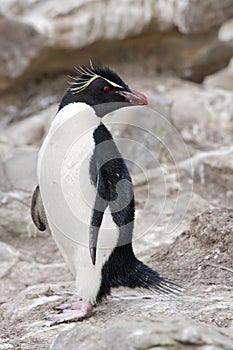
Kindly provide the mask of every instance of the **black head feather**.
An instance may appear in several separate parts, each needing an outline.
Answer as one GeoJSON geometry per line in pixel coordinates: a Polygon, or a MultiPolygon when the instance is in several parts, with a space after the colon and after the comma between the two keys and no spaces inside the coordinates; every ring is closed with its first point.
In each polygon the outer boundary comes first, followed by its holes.
{"type": "Polygon", "coordinates": [[[131,93],[130,89],[118,75],[118,74],[106,67],[93,66],[92,64],[88,67],[80,66],[75,70],[79,73],[77,77],[71,78],[74,80],[64,96],[59,107],[59,110],[71,103],[78,102],[83,102],[91,106],[95,109],[97,115],[101,117],[110,112],[117,109],[130,104],[127,98],[116,92],[121,92],[125,91],[131,93]],[[109,89],[109,93],[104,92],[106,87],[109,89]]]}
{"type": "Polygon", "coordinates": [[[99,78],[103,79],[104,80],[111,85],[116,88],[121,88],[127,91],[130,91],[128,87],[125,83],[119,76],[119,75],[109,68],[107,67],[97,66],[93,66],[91,63],[90,67],[80,66],[75,68],[78,73],[77,77],[72,78],[74,81],[69,84],[71,84],[71,88],[70,88],[74,94],[80,92],[84,90],[95,80],[99,78]]]}
{"type": "Polygon", "coordinates": [[[147,100],[144,95],[134,90],[131,90],[123,80],[119,77],[117,73],[106,67],[93,66],[91,63],[89,67],[80,66],[77,68],[78,76],[72,79],[74,80],[64,96],[59,107],[59,110],[69,104],[76,102],[83,102],[94,108],[96,113],[99,117],[103,117],[106,114],[125,106],[139,105],[143,105],[147,104],[147,100]]]}

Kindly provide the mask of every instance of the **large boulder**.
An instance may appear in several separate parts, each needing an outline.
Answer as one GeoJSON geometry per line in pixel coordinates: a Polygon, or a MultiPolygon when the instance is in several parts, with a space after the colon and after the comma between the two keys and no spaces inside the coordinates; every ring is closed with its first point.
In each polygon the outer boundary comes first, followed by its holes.
{"type": "MultiPolygon", "coordinates": [[[[173,4],[174,13],[173,18],[173,22],[179,29],[183,33],[190,33],[201,32],[213,27],[219,25],[232,16],[233,16],[233,4],[232,0],[224,0],[220,1],[216,0],[187,0],[178,0],[174,1],[170,0],[169,5],[173,4]]],[[[167,12],[166,11],[167,1],[165,5],[165,3],[161,0],[160,3],[163,3],[163,13],[167,12]]]]}
{"type": "Polygon", "coordinates": [[[118,1],[117,6],[113,0],[106,2],[99,0],[58,2],[55,4],[53,0],[44,1],[16,0],[11,0],[0,3],[0,41],[2,49],[0,55],[0,89],[3,90],[12,85],[12,81],[16,78],[28,79],[41,73],[68,69],[73,65],[86,62],[90,57],[99,62],[103,61],[108,62],[129,59],[133,61],[138,54],[142,58],[150,56],[155,58],[152,64],[158,69],[169,68],[183,77],[197,81],[201,81],[205,75],[212,73],[226,65],[233,54],[233,47],[232,42],[222,42],[218,40],[218,32],[217,27],[233,14],[233,0],[211,1],[190,0],[186,1],[175,0],[163,1],[140,1],[122,0],[118,1]],[[182,34],[193,34],[188,38],[182,34]]]}
{"type": "Polygon", "coordinates": [[[84,46],[87,44],[103,38],[110,39],[122,39],[128,36],[142,33],[149,24],[156,25],[161,31],[176,27],[183,33],[189,33],[201,32],[222,24],[225,20],[233,15],[233,0],[223,0],[220,2],[217,0],[185,0],[149,1],[135,0],[132,7],[132,0],[120,0],[117,7],[113,0],[107,2],[90,0],[86,1],[80,0],[75,2],[69,0],[64,3],[58,2],[55,7],[53,0],[43,0],[32,2],[29,0],[10,0],[1,4],[0,9],[3,14],[25,19],[34,26],[42,33],[47,35],[50,31],[50,43],[57,42],[62,45],[84,46]],[[77,43],[77,39],[82,40],[77,43]]]}
{"type": "Polygon", "coordinates": [[[190,321],[164,316],[160,314],[153,318],[149,317],[139,318],[125,318],[123,321],[121,317],[116,318],[113,322],[107,324],[103,327],[99,327],[99,324],[93,325],[81,325],[67,331],[62,332],[51,345],[50,350],[75,350],[82,347],[88,350],[93,350],[97,348],[102,349],[110,349],[115,350],[120,349],[125,350],[132,349],[145,350],[151,348],[165,350],[167,349],[192,350],[210,349],[215,350],[230,350],[233,346],[233,340],[228,336],[216,328],[203,325],[198,325],[190,321]]]}

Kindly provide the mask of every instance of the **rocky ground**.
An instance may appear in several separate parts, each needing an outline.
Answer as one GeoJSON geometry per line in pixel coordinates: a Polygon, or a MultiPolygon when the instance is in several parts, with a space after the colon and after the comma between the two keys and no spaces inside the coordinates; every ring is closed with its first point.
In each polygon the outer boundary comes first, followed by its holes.
{"type": "Polygon", "coordinates": [[[131,22],[122,13],[122,7],[132,10],[131,1],[119,2],[117,20],[108,32],[113,1],[108,2],[109,6],[102,6],[100,1],[77,2],[69,1],[54,10],[54,1],[10,0],[0,5],[0,44],[3,49],[0,53],[0,175],[0,350],[75,349],[161,349],[233,350],[233,262],[232,258],[233,224],[233,60],[227,65],[233,53],[232,20],[220,27],[225,20],[232,16],[233,6],[232,0],[216,1],[167,1],[165,12],[163,1],[149,2],[147,7],[139,0],[131,14],[131,22]],[[123,124],[115,114],[108,120],[117,122],[110,127],[115,138],[127,138],[127,148],[118,140],[122,152],[127,159],[135,187],[136,217],[134,247],[138,257],[155,269],[185,288],[184,294],[177,296],[152,295],[145,291],[122,289],[113,290],[111,297],[95,308],[92,316],[83,322],[66,324],[51,327],[46,317],[54,312],[53,307],[74,292],[73,279],[49,232],[41,233],[36,231],[30,219],[30,199],[36,183],[36,163],[38,150],[67,85],[67,75],[73,75],[72,64],[87,63],[91,56],[98,62],[105,62],[118,72],[131,87],[142,92],[149,98],[149,108],[122,111],[123,124]],[[105,21],[99,22],[98,11],[104,14],[105,21]],[[96,10],[89,12],[93,2],[96,10]],[[100,50],[96,53],[96,45],[102,45],[100,50]],[[83,43],[80,37],[85,37],[87,42],[83,43]]]}
{"type": "MultiPolygon", "coordinates": [[[[34,168],[38,146],[56,107],[59,94],[50,97],[50,103],[42,102],[48,85],[46,81],[32,86],[30,93],[26,90],[21,117],[3,128],[1,134],[2,181],[1,198],[1,269],[1,342],[0,349],[58,349],[76,349],[77,343],[87,349],[94,349],[93,344],[97,343],[99,348],[108,349],[120,348],[110,340],[119,337],[122,349],[128,349],[128,343],[133,344],[132,348],[144,349],[156,347],[163,349],[171,348],[178,349],[233,349],[233,301],[232,297],[233,269],[231,249],[233,224],[232,162],[233,114],[232,106],[233,92],[229,89],[214,87],[210,83],[202,85],[186,82],[171,77],[149,74],[142,79],[133,77],[129,67],[114,67],[128,79],[130,85],[147,94],[151,105],[163,112],[169,122],[182,136],[182,142],[172,129],[165,132],[163,138],[166,147],[160,149],[156,142],[150,146],[159,152],[159,168],[150,167],[145,161],[144,175],[132,168],[135,187],[137,208],[134,246],[138,256],[157,270],[186,288],[183,296],[153,296],[144,291],[114,290],[110,299],[95,308],[93,316],[82,323],[51,327],[45,317],[53,312],[53,306],[73,291],[73,280],[49,233],[35,233],[30,223],[29,204],[32,189],[36,182],[34,168]],[[176,156],[175,164],[167,155],[170,148],[176,156]],[[165,178],[167,187],[161,191],[165,178]],[[175,200],[179,205],[174,213],[175,200]],[[165,199],[165,204],[162,209],[160,203],[165,199]],[[124,327],[130,320],[130,327],[124,327]],[[175,225],[170,227],[171,219],[175,225]],[[42,92],[42,100],[38,98],[42,92]]],[[[64,79],[60,78],[50,82],[59,90],[63,90],[64,79]]],[[[130,136],[128,128],[121,130],[122,135],[130,136]]],[[[131,138],[142,137],[136,131],[131,138]]],[[[158,131],[158,126],[154,124],[154,134],[158,131]]]]}

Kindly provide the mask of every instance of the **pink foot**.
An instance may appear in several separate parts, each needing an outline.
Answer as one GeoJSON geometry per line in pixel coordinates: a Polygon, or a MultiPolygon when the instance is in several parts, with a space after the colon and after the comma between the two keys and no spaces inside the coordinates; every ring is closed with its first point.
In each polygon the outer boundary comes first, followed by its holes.
{"type": "Polygon", "coordinates": [[[50,320],[51,321],[50,326],[51,326],[63,323],[73,322],[80,321],[90,316],[92,309],[92,305],[88,302],[78,298],[76,299],[72,299],[61,304],[54,308],[57,310],[61,310],[60,311],[59,313],[48,316],[48,320],[50,320]]]}
{"type": "Polygon", "coordinates": [[[70,309],[75,310],[80,309],[83,303],[83,300],[77,297],[77,298],[70,299],[66,300],[62,303],[53,307],[54,310],[61,310],[70,309]]]}

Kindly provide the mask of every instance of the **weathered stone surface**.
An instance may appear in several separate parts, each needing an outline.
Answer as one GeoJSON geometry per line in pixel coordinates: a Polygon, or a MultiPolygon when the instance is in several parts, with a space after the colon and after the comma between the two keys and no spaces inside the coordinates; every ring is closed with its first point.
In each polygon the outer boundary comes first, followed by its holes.
{"type": "MultiPolygon", "coordinates": [[[[200,32],[223,23],[226,18],[230,18],[233,14],[233,4],[232,0],[225,0],[221,1],[215,0],[204,0],[206,1],[198,0],[193,0],[189,1],[183,0],[177,0],[175,3],[174,22],[178,27],[181,32],[186,33],[200,32]]],[[[169,2],[172,3],[172,1],[169,2]]]]}
{"type": "MultiPolygon", "coordinates": [[[[233,129],[232,119],[233,111],[232,107],[233,103],[233,95],[231,91],[211,87],[201,86],[191,83],[182,83],[182,88],[178,81],[171,81],[165,89],[165,94],[174,100],[172,115],[172,119],[175,127],[180,131],[184,141],[188,147],[191,159],[177,164],[178,168],[183,169],[190,173],[190,160],[193,168],[194,180],[194,191],[209,201],[212,205],[223,206],[232,206],[233,195],[232,194],[232,170],[231,159],[232,155],[233,129]],[[214,192],[218,192],[218,196],[214,196],[214,192]]],[[[179,150],[178,154],[183,154],[179,150]]]]}
{"type": "Polygon", "coordinates": [[[172,101],[171,99],[156,94],[148,97],[149,103],[149,108],[144,108],[132,107],[120,110],[105,117],[103,121],[106,122],[106,125],[110,125],[111,131],[121,152],[126,160],[131,173],[133,174],[141,172],[147,169],[155,169],[159,164],[159,160],[164,145],[163,144],[166,135],[172,133],[172,128],[170,120],[171,115],[172,101]],[[134,157],[136,153],[138,157],[134,157]]]}
{"type": "Polygon", "coordinates": [[[204,84],[208,86],[212,86],[222,88],[220,89],[224,89],[233,90],[233,60],[232,58],[228,66],[225,68],[211,75],[207,76],[204,80],[204,84]]]}
{"type": "Polygon", "coordinates": [[[208,210],[198,215],[191,221],[190,225],[190,229],[192,236],[196,238],[200,243],[211,248],[218,242],[219,244],[219,252],[228,252],[230,261],[230,256],[231,246],[233,243],[233,238],[232,234],[233,226],[233,209],[227,208],[222,208],[220,209],[208,210]]]}
{"type": "MultiPolygon", "coordinates": [[[[206,40],[206,42],[202,42],[201,36],[197,34],[192,40],[188,37],[190,41],[190,45],[185,45],[180,39],[180,41],[184,48],[181,52],[181,62],[176,62],[172,65],[168,66],[171,70],[175,71],[178,75],[185,79],[200,83],[201,83],[206,76],[211,74],[227,66],[233,54],[233,42],[224,42],[220,41],[216,38],[210,36],[210,41],[206,40]],[[192,52],[192,48],[195,51],[197,52],[192,52]]],[[[205,37],[207,38],[208,34],[201,34],[202,38],[205,37]]]]}
{"type": "Polygon", "coordinates": [[[219,36],[220,40],[224,41],[228,41],[233,39],[233,19],[231,18],[223,23],[223,24],[220,28],[219,32],[219,36]]]}
{"type": "Polygon", "coordinates": [[[180,84],[178,81],[167,88],[166,95],[174,100],[172,115],[172,119],[175,125],[182,133],[185,142],[193,145],[204,143],[214,148],[218,142],[222,145],[230,143],[232,138],[233,122],[232,118],[233,110],[233,92],[211,87],[201,86],[187,82],[180,84]]]}
{"type": "Polygon", "coordinates": [[[86,62],[90,57],[98,61],[115,61],[130,56],[134,59],[137,55],[142,58],[149,55],[153,58],[155,68],[160,69],[169,68],[183,77],[196,81],[202,81],[204,76],[212,73],[226,65],[233,54],[233,47],[232,42],[221,42],[217,40],[217,30],[211,31],[211,28],[218,26],[226,19],[233,15],[233,0],[211,1],[191,0],[187,1],[173,0],[165,1],[120,0],[117,7],[113,0],[106,2],[100,0],[78,1],[74,2],[70,0],[63,3],[58,2],[54,7],[54,0],[32,2],[28,0],[10,0],[0,3],[0,11],[2,15],[0,22],[0,41],[2,49],[0,55],[0,90],[10,87],[15,79],[21,77],[25,80],[41,73],[69,69],[73,65],[86,62]],[[195,33],[190,39],[180,35],[178,31],[186,34],[195,33]],[[208,29],[205,35],[201,34],[208,29]]]}
{"type": "Polygon", "coordinates": [[[11,246],[5,243],[1,242],[0,243],[0,279],[2,278],[9,273],[10,269],[15,265],[18,260],[19,252],[16,250],[11,246]]]}
{"type": "Polygon", "coordinates": [[[217,328],[194,324],[192,321],[182,320],[157,314],[157,317],[150,318],[146,317],[142,319],[140,318],[135,319],[130,318],[122,320],[121,318],[115,319],[111,324],[107,323],[104,327],[86,325],[81,325],[76,327],[71,330],[61,333],[52,343],[50,350],[75,350],[81,346],[87,350],[93,350],[97,348],[102,349],[122,350],[135,349],[145,350],[150,348],[154,348],[164,350],[168,349],[193,350],[211,349],[212,350],[231,350],[233,346],[233,339],[217,329],[217,328]]]}
{"type": "Polygon", "coordinates": [[[23,147],[14,149],[12,154],[9,154],[7,158],[3,159],[3,164],[4,172],[10,186],[9,190],[29,191],[35,187],[36,181],[36,165],[38,149],[35,147],[23,147]]]}
{"type": "MultiPolygon", "coordinates": [[[[51,42],[57,41],[67,45],[66,40],[76,46],[75,40],[82,37],[81,33],[86,34],[89,43],[104,36],[109,39],[116,38],[124,38],[129,35],[141,33],[144,28],[153,21],[157,21],[161,30],[177,26],[182,33],[191,33],[208,29],[221,24],[233,15],[233,4],[232,0],[225,0],[219,1],[208,0],[204,2],[200,0],[191,0],[185,1],[175,0],[168,0],[165,4],[163,0],[155,2],[138,0],[134,2],[134,7],[131,0],[119,0],[117,8],[112,0],[104,4],[101,0],[96,1],[90,0],[85,2],[81,0],[74,2],[70,0],[64,4],[58,3],[55,8],[52,0],[35,2],[33,3],[29,0],[22,0],[19,5],[18,0],[10,0],[6,3],[1,5],[0,9],[5,15],[11,9],[11,15],[20,16],[35,25],[34,19],[37,18],[36,25],[39,31],[46,33],[50,30],[51,42]],[[52,18],[58,31],[54,32],[54,24],[50,22],[52,18]],[[127,21],[129,15],[132,21],[127,21]],[[66,17],[70,18],[69,22],[66,17]],[[59,40],[59,32],[61,36],[59,40]]],[[[86,41],[80,41],[79,46],[86,44],[86,41]]]]}
{"type": "Polygon", "coordinates": [[[209,157],[207,156],[203,161],[204,167],[203,172],[204,170],[205,183],[207,182],[211,182],[225,188],[227,191],[231,191],[233,188],[233,147],[228,149],[230,151],[225,153],[227,154],[221,154],[221,156],[215,156],[209,157]]]}
{"type": "Polygon", "coordinates": [[[48,125],[53,117],[54,117],[57,110],[57,104],[53,104],[46,109],[44,109],[36,114],[22,120],[9,125],[4,127],[5,128],[0,129],[0,142],[5,144],[9,143],[14,147],[18,146],[29,145],[40,145],[43,137],[47,130],[48,125]]]}
{"type": "Polygon", "coordinates": [[[5,231],[17,234],[26,233],[26,229],[30,219],[30,201],[33,189],[34,189],[37,183],[36,178],[36,169],[37,153],[38,151],[36,147],[28,147],[16,148],[7,146],[3,148],[1,145],[1,157],[3,177],[0,182],[0,228],[5,231]]]}
{"type": "MultiPolygon", "coordinates": [[[[16,18],[14,19],[5,17],[7,18],[0,18],[0,48],[1,46],[0,55],[0,91],[9,86],[9,82],[14,79],[20,76],[31,64],[34,59],[39,56],[44,45],[43,35],[38,33],[34,27],[34,26],[26,23],[20,22],[16,18]]],[[[1,6],[0,9],[1,12],[1,6]]]]}
{"type": "Polygon", "coordinates": [[[17,235],[22,234],[27,234],[27,226],[31,220],[30,215],[30,202],[31,194],[22,192],[15,191],[13,192],[6,192],[8,193],[2,192],[0,194],[0,227],[3,232],[12,233],[17,235]]]}
{"type": "MultiPolygon", "coordinates": [[[[54,295],[56,292],[58,284],[54,285],[48,282],[47,284],[34,285],[27,288],[18,294],[18,295],[14,300],[11,296],[11,302],[3,305],[1,309],[1,316],[4,324],[1,324],[1,333],[0,344],[0,349],[9,349],[6,347],[9,343],[13,349],[17,348],[19,343],[20,349],[31,349],[35,350],[39,348],[43,348],[47,349],[52,338],[57,335],[58,329],[49,326],[45,318],[45,310],[49,308],[49,303],[59,304],[61,299],[61,295],[54,295]],[[16,331],[15,325],[13,328],[7,327],[6,325],[14,324],[18,326],[16,331]],[[34,315],[39,312],[38,317],[34,315]]],[[[61,326],[60,331],[70,329],[72,325],[65,325],[61,326]]],[[[34,277],[38,276],[36,273],[34,277]]],[[[9,289],[12,287],[11,284],[9,289]]]]}
{"type": "MultiPolygon", "coordinates": [[[[191,221],[189,230],[184,232],[169,246],[162,247],[155,255],[151,257],[150,262],[152,265],[158,261],[165,261],[166,267],[163,271],[164,274],[171,263],[173,267],[173,272],[177,277],[181,273],[183,280],[192,281],[194,288],[199,283],[206,284],[207,279],[209,286],[210,284],[231,290],[233,281],[233,265],[231,253],[231,249],[233,242],[233,237],[232,233],[233,227],[233,208],[218,208],[204,211],[194,217],[191,221]]],[[[230,323],[232,323],[233,319],[231,318],[230,323]]],[[[229,322],[225,319],[225,323],[229,322]]]]}
{"type": "MultiPolygon", "coordinates": [[[[56,294],[59,289],[59,283],[54,285],[51,280],[50,285],[41,283],[42,284],[35,285],[28,287],[21,291],[17,297],[13,300],[11,304],[9,303],[3,306],[7,310],[4,312],[4,316],[12,320],[18,320],[25,317],[29,314],[31,310],[41,305],[47,304],[54,301],[54,302],[58,301],[57,304],[62,299],[62,295],[58,295],[56,294]]],[[[36,271],[39,275],[42,270],[46,271],[46,266],[40,265],[36,266],[36,263],[33,267],[34,275],[36,271]]],[[[64,273],[67,269],[66,265],[64,263],[60,264],[57,264],[57,269],[61,269],[60,271],[64,273]]],[[[51,263],[49,267],[51,271],[51,273],[54,268],[51,263]]],[[[20,269],[17,269],[16,272],[20,272],[20,269]]],[[[24,271],[25,267],[21,269],[24,271]]],[[[44,320],[47,324],[49,323],[44,320]]],[[[26,267],[29,269],[29,266],[26,267]]],[[[68,275],[70,277],[69,272],[68,275]]],[[[62,289],[60,285],[61,291],[62,289]]]]}

